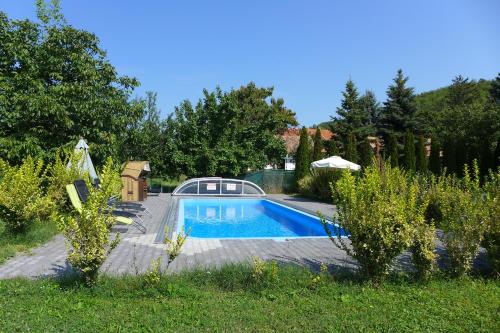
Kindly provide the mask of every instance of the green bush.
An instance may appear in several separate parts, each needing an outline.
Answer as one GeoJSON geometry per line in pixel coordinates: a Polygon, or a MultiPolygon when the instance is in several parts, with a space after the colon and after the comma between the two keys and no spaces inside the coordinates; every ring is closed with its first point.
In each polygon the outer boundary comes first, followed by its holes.
{"type": "Polygon", "coordinates": [[[443,238],[449,257],[449,269],[451,274],[455,276],[462,276],[466,274],[471,270],[473,261],[478,252],[485,228],[487,217],[485,213],[485,203],[482,197],[482,192],[479,183],[479,172],[476,162],[474,165],[474,174],[471,178],[467,164],[464,168],[464,180],[459,180],[452,176],[445,177],[441,178],[439,194],[439,206],[442,217],[440,225],[444,233],[443,238]]]}
{"type": "Polygon", "coordinates": [[[484,185],[484,191],[486,195],[486,208],[487,216],[486,231],[485,229],[483,244],[487,251],[492,270],[495,275],[500,275],[500,169],[499,167],[496,173],[491,171],[490,172],[484,185]]]}
{"type": "MultiPolygon", "coordinates": [[[[361,273],[366,277],[376,281],[383,279],[388,274],[391,263],[395,257],[400,254],[411,245],[415,235],[415,220],[420,226],[424,220],[425,204],[419,201],[419,187],[417,181],[409,181],[405,173],[397,168],[386,165],[381,172],[375,164],[365,169],[363,176],[356,178],[349,170],[343,173],[341,179],[336,182],[336,192],[338,193],[337,212],[338,225],[349,233],[350,245],[341,238],[329,237],[335,245],[357,260],[360,266],[361,273]]],[[[329,233],[329,229],[325,226],[325,230],[329,233]]]]}
{"type": "Polygon", "coordinates": [[[336,201],[333,197],[336,191],[332,190],[332,185],[334,186],[336,181],[341,178],[342,174],[342,170],[326,169],[316,169],[312,171],[311,175],[302,178],[298,183],[298,189],[300,194],[304,196],[329,202],[336,201]]]}
{"type": "Polygon", "coordinates": [[[113,166],[112,158],[108,158],[101,174],[101,185],[98,190],[89,185],[90,194],[86,203],[83,204],[83,208],[81,212],[61,217],[59,221],[59,228],[66,238],[68,247],[68,260],[72,266],[80,272],[84,282],[88,285],[92,285],[96,281],[99,269],[109,254],[117,245],[119,241],[119,234],[110,242],[110,228],[114,225],[115,221],[112,215],[112,209],[107,208],[108,199],[112,195],[116,185],[116,172],[113,166]]]}
{"type": "Polygon", "coordinates": [[[57,206],[60,210],[69,207],[68,203],[69,199],[66,192],[66,184],[72,184],[75,180],[84,178],[88,180],[88,175],[83,175],[79,167],[80,154],[75,152],[67,153],[65,158],[61,158],[61,154],[59,151],[56,155],[55,160],[48,168],[48,179],[47,194],[57,206]],[[68,162],[71,165],[68,167],[68,162]]]}
{"type": "Polygon", "coordinates": [[[39,160],[36,161],[28,156],[20,166],[9,166],[5,161],[0,161],[0,218],[5,222],[7,230],[12,233],[17,233],[22,232],[35,221],[42,221],[49,218],[54,208],[53,202],[44,193],[42,186],[45,176],[43,168],[43,161],[39,160]]]}

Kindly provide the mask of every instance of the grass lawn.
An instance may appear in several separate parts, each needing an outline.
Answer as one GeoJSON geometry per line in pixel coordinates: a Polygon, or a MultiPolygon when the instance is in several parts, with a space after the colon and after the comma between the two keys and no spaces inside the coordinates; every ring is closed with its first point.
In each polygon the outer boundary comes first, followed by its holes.
{"type": "Polygon", "coordinates": [[[143,277],[102,278],[94,288],[79,287],[69,282],[46,280],[29,281],[20,279],[0,281],[0,331],[70,331],[74,332],[93,331],[112,331],[134,332],[164,331],[187,332],[198,331],[257,332],[277,331],[318,332],[324,331],[339,332],[380,331],[397,332],[499,332],[500,288],[499,280],[449,280],[439,277],[426,284],[419,284],[402,278],[398,280],[393,279],[377,287],[350,281],[336,281],[325,275],[312,289],[311,282],[313,276],[309,271],[292,267],[281,268],[278,274],[278,281],[266,284],[251,282],[251,270],[242,266],[229,266],[209,273],[203,271],[184,273],[177,276],[163,277],[159,284],[153,287],[146,285],[143,277]]]}
{"type": "Polygon", "coordinates": [[[0,264],[1,264],[14,255],[19,252],[24,252],[47,242],[58,232],[55,223],[36,223],[30,226],[26,232],[18,235],[11,235],[6,231],[4,222],[0,221],[0,264]]]}

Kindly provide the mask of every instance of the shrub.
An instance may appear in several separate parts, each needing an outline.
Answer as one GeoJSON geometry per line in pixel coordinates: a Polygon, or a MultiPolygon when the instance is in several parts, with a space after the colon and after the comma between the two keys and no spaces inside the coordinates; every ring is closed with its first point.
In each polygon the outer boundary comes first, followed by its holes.
{"type": "Polygon", "coordinates": [[[6,228],[9,232],[14,233],[22,232],[34,222],[46,219],[50,216],[53,210],[54,206],[52,202],[44,193],[42,186],[45,176],[43,168],[43,161],[39,160],[36,161],[28,156],[20,166],[10,166],[4,161],[0,161],[0,217],[6,224],[6,228]]]}
{"type": "Polygon", "coordinates": [[[253,257],[252,259],[253,263],[251,276],[253,281],[255,285],[261,287],[266,288],[274,284],[278,281],[278,266],[276,261],[265,261],[258,257],[253,257]]]}
{"type": "Polygon", "coordinates": [[[331,185],[335,183],[342,175],[342,170],[326,169],[315,169],[310,175],[303,178],[299,181],[298,185],[299,193],[304,196],[313,198],[328,202],[337,201],[333,197],[335,193],[332,189],[331,185]]]}
{"type": "Polygon", "coordinates": [[[486,197],[486,203],[487,221],[483,244],[487,251],[492,270],[495,275],[500,275],[500,169],[499,167],[496,173],[490,171],[490,172],[484,185],[484,190],[486,197]]]}
{"type": "Polygon", "coordinates": [[[72,266],[80,271],[85,284],[90,285],[94,284],[97,278],[99,269],[104,262],[111,251],[117,246],[120,239],[118,235],[110,242],[110,228],[114,225],[115,221],[112,215],[112,209],[107,209],[107,204],[113,185],[114,179],[113,175],[114,171],[112,159],[108,158],[101,174],[101,189],[96,189],[89,185],[90,194],[79,215],[68,215],[60,218],[59,228],[66,238],[69,251],[68,260],[72,266]]]}
{"type": "Polygon", "coordinates": [[[298,188],[298,192],[303,196],[312,198],[316,196],[313,192],[313,186],[312,188],[313,180],[313,176],[309,175],[308,175],[297,181],[299,182],[297,184],[298,188]]]}
{"type": "Polygon", "coordinates": [[[381,172],[377,166],[373,165],[366,169],[362,177],[357,178],[348,171],[344,172],[341,179],[336,183],[336,190],[338,194],[337,211],[337,219],[339,226],[349,233],[350,246],[340,237],[333,237],[325,223],[325,229],[333,243],[358,261],[362,275],[377,282],[388,274],[392,260],[411,245],[414,235],[414,221],[422,221],[425,208],[418,200],[419,187],[416,181],[408,181],[405,173],[397,168],[386,165],[381,172]]]}
{"type": "Polygon", "coordinates": [[[426,224],[422,215],[422,220],[417,222],[414,228],[414,238],[410,249],[412,253],[412,261],[416,270],[417,277],[424,280],[429,278],[435,268],[435,263],[436,255],[434,251],[435,247],[435,229],[433,225],[426,224]]]}
{"type": "Polygon", "coordinates": [[[48,168],[48,179],[47,194],[56,204],[59,209],[62,209],[69,206],[67,204],[69,199],[66,193],[66,185],[72,183],[78,179],[88,179],[81,172],[79,166],[80,154],[75,152],[67,153],[65,158],[61,158],[61,154],[59,151],[56,155],[55,160],[48,168]]]}
{"type": "Polygon", "coordinates": [[[443,238],[449,257],[449,269],[451,274],[455,276],[462,276],[466,274],[471,270],[473,261],[479,251],[479,247],[482,239],[486,221],[485,206],[479,184],[479,171],[476,162],[474,165],[474,176],[470,177],[468,166],[464,166],[464,180],[460,181],[454,177],[450,176],[441,179],[441,190],[439,196],[439,206],[442,216],[441,227],[444,233],[443,238]]]}
{"type": "MultiPolygon", "coordinates": [[[[165,236],[165,242],[167,245],[166,251],[168,255],[168,262],[167,267],[178,257],[181,252],[183,246],[191,231],[191,229],[188,230],[186,234],[184,231],[184,227],[181,230],[174,239],[171,239],[167,236],[165,236]]],[[[168,234],[168,227],[166,227],[165,232],[165,234],[168,234]]]]}

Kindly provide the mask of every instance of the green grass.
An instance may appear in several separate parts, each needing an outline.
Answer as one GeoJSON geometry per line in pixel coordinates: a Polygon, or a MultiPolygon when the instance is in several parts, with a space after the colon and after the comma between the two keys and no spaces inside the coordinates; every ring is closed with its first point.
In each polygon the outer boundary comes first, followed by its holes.
{"type": "Polygon", "coordinates": [[[0,265],[9,258],[20,252],[26,252],[33,248],[43,244],[50,240],[57,233],[57,229],[55,223],[36,223],[32,225],[23,233],[12,235],[6,231],[4,222],[0,221],[0,265]]]}
{"type": "Polygon", "coordinates": [[[468,279],[462,280],[451,280],[437,278],[425,284],[419,284],[402,278],[385,283],[377,287],[347,280],[337,281],[325,275],[315,288],[311,288],[312,272],[293,267],[284,267],[279,270],[278,281],[264,285],[252,282],[250,269],[242,266],[230,266],[210,273],[202,271],[186,273],[176,276],[164,277],[156,287],[147,287],[143,277],[102,278],[94,288],[86,288],[75,285],[72,281],[37,280],[33,281],[19,279],[0,281],[0,331],[65,331],[80,332],[87,331],[134,332],[164,331],[187,332],[199,331],[256,332],[277,331],[294,332],[357,332],[361,331],[416,332],[499,332],[500,284],[497,280],[468,279]]]}

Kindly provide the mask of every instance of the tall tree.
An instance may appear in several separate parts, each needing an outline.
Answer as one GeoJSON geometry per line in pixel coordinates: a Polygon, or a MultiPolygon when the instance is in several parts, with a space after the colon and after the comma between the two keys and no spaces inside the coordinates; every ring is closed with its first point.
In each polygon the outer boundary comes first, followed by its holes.
{"type": "Polygon", "coordinates": [[[375,95],[373,91],[367,90],[364,95],[360,96],[360,104],[363,109],[365,114],[369,115],[369,123],[372,127],[372,132],[376,132],[376,129],[380,126],[381,118],[381,109],[380,104],[377,100],[375,95]]]}
{"type": "Polygon", "coordinates": [[[360,98],[357,88],[352,80],[348,80],[346,84],[344,93],[342,92],[343,97],[341,102],[341,106],[337,108],[337,115],[332,117],[332,131],[336,133],[344,140],[352,132],[358,140],[363,140],[367,136],[373,134],[375,130],[370,121],[371,120],[370,109],[364,107],[360,98]]]}
{"type": "Polygon", "coordinates": [[[441,167],[442,169],[441,163],[440,150],[440,146],[437,140],[438,139],[432,138],[431,141],[431,150],[429,160],[429,167],[430,171],[437,175],[441,174],[441,167]]]}
{"type": "Polygon", "coordinates": [[[494,165],[495,169],[499,167],[500,167],[500,135],[497,140],[496,147],[494,153],[494,165]]]}
{"type": "Polygon", "coordinates": [[[399,164],[399,148],[397,140],[395,135],[390,133],[388,141],[388,146],[389,156],[388,156],[390,163],[392,167],[397,167],[399,164]]]}
{"type": "Polygon", "coordinates": [[[295,158],[296,163],[295,168],[295,178],[297,181],[309,174],[310,164],[309,136],[306,128],[302,127],[300,134],[300,139],[295,158]]]}
{"type": "Polygon", "coordinates": [[[374,153],[369,140],[367,139],[369,138],[365,138],[365,140],[361,143],[360,150],[360,164],[364,167],[366,167],[372,164],[372,160],[374,156],[374,153]]]}
{"type": "Polygon", "coordinates": [[[452,139],[448,139],[445,143],[443,147],[443,167],[447,168],[446,169],[446,173],[453,174],[457,172],[456,150],[456,141],[452,139]]]}
{"type": "Polygon", "coordinates": [[[414,117],[416,110],[416,105],[415,101],[414,88],[406,86],[409,78],[404,76],[403,71],[399,69],[396,76],[393,80],[394,83],[387,88],[387,99],[384,103],[384,107],[382,113],[382,130],[386,136],[386,137],[393,132],[400,141],[404,135],[405,131],[409,129],[416,130],[414,121],[414,117]]]}
{"type": "Polygon", "coordinates": [[[480,98],[480,92],[477,85],[475,81],[471,81],[467,78],[463,77],[462,75],[458,75],[452,80],[452,84],[449,89],[447,98],[447,102],[450,107],[456,107],[470,104],[476,101],[480,98]]]}
{"type": "Polygon", "coordinates": [[[225,93],[219,88],[212,92],[204,90],[203,97],[194,107],[189,101],[182,102],[175,110],[175,114],[170,116],[165,122],[163,138],[165,145],[169,147],[164,156],[164,163],[172,173],[182,173],[190,177],[197,176],[235,176],[245,172],[249,169],[258,170],[270,163],[280,163],[286,154],[286,150],[283,140],[277,135],[285,130],[288,126],[297,124],[294,113],[284,106],[284,100],[272,98],[273,88],[259,88],[253,82],[234,90],[225,93]]]}
{"type": "Polygon", "coordinates": [[[490,90],[490,94],[493,100],[496,104],[500,104],[500,73],[498,73],[496,77],[492,82],[490,90]]]}
{"type": "Polygon", "coordinates": [[[315,161],[319,160],[323,158],[323,142],[321,134],[321,128],[317,127],[313,141],[313,149],[312,160],[315,161]]]}
{"type": "Polygon", "coordinates": [[[356,137],[355,136],[352,132],[348,134],[348,137],[347,142],[345,146],[345,150],[344,155],[345,153],[345,158],[349,161],[356,163],[358,162],[357,145],[356,137]]]}
{"type": "Polygon", "coordinates": [[[425,146],[425,139],[423,135],[419,135],[418,137],[416,149],[416,170],[420,172],[425,172],[427,169],[427,160],[425,146]]]}
{"type": "Polygon", "coordinates": [[[59,147],[73,147],[81,136],[88,142],[94,163],[101,164],[107,156],[112,156],[114,160],[123,160],[122,148],[129,139],[129,127],[143,117],[144,108],[143,101],[130,99],[132,92],[139,84],[136,79],[118,75],[116,70],[109,61],[96,36],[89,32],[76,29],[67,24],[59,17],[60,13],[55,0],[52,7],[39,8],[40,23],[27,20],[10,20],[4,13],[0,12],[0,108],[0,157],[8,160],[13,163],[18,163],[28,155],[49,159],[53,159],[59,147]]]}
{"type": "Polygon", "coordinates": [[[416,167],[415,148],[414,136],[412,132],[413,131],[407,130],[407,133],[405,138],[404,155],[404,161],[405,161],[404,165],[407,171],[415,171],[416,167]]]}
{"type": "Polygon", "coordinates": [[[338,146],[338,142],[334,139],[332,138],[331,140],[327,141],[326,146],[327,154],[330,156],[339,156],[340,154],[338,146]]]}

